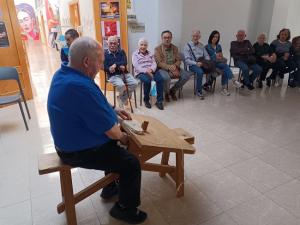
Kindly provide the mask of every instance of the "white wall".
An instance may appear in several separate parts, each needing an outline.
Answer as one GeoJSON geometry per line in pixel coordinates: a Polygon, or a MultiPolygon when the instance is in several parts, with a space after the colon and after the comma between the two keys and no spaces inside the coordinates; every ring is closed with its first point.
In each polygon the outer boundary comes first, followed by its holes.
{"type": "Polygon", "coordinates": [[[68,29],[72,28],[70,21],[69,6],[68,4],[69,0],[60,0],[59,3],[60,15],[60,19],[62,34],[64,34],[68,29]]]}
{"type": "Polygon", "coordinates": [[[290,0],[283,0],[285,1],[279,0],[275,0],[274,5],[273,13],[272,18],[272,23],[271,23],[269,39],[270,42],[274,40],[279,32],[282,28],[286,27],[287,23],[288,14],[290,2],[290,0]]]}
{"type": "Polygon", "coordinates": [[[290,28],[292,37],[299,36],[300,34],[300,0],[291,0],[290,2],[288,14],[287,19],[287,23],[286,27],[290,28]]]}
{"type": "Polygon", "coordinates": [[[152,53],[159,40],[159,32],[158,23],[159,25],[158,13],[159,3],[158,5],[159,0],[138,0],[136,1],[132,1],[133,6],[135,15],[136,15],[138,23],[144,23],[145,25],[145,33],[132,33],[129,25],[128,30],[129,53],[130,59],[133,52],[137,49],[137,45],[138,41],[141,37],[144,37],[148,39],[149,43],[149,49],[152,53]]]}
{"type": "Polygon", "coordinates": [[[257,16],[255,19],[253,24],[252,25],[252,33],[251,39],[256,41],[257,36],[261,33],[266,33],[268,36],[270,32],[270,25],[271,27],[273,13],[274,5],[275,0],[256,0],[256,3],[252,5],[255,5],[254,10],[257,10],[256,15],[257,16]]]}
{"type": "MultiPolygon", "coordinates": [[[[183,1],[184,3],[187,1],[179,0],[160,0],[159,3],[159,9],[158,7],[159,13],[158,17],[159,19],[159,25],[158,23],[159,34],[160,35],[163,30],[170,30],[173,34],[173,43],[179,47],[180,47],[181,43],[182,35],[183,11],[183,1]]],[[[159,36],[159,41],[160,39],[161,41],[160,36],[159,36]]]]}
{"type": "Polygon", "coordinates": [[[183,21],[181,45],[183,47],[186,42],[190,40],[191,31],[194,29],[200,29],[202,35],[201,42],[206,45],[209,36],[212,31],[216,29],[221,33],[221,44],[224,50],[225,56],[229,52],[230,42],[235,39],[235,35],[237,30],[242,29],[249,30],[249,20],[256,17],[256,14],[251,14],[252,0],[209,0],[211,1],[203,0],[184,0],[183,9],[183,21]]]}
{"type": "Polygon", "coordinates": [[[79,9],[80,13],[81,23],[83,29],[82,31],[82,35],[91,37],[96,38],[95,27],[94,18],[93,1],[91,0],[79,0],[79,9]]]}

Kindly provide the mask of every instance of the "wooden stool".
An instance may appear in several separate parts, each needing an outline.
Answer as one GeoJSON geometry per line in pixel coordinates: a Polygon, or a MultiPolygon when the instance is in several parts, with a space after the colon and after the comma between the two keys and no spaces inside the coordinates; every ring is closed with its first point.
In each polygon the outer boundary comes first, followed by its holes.
{"type": "Polygon", "coordinates": [[[57,205],[57,211],[59,214],[66,211],[67,223],[69,225],[77,225],[75,206],[77,203],[83,200],[104,187],[112,182],[118,178],[118,174],[111,173],[107,175],[101,179],[95,182],[79,192],[75,194],[73,192],[72,180],[71,171],[72,167],[63,163],[59,157],[56,152],[48,154],[41,154],[38,161],[39,165],[39,174],[41,175],[55,172],[59,172],[60,176],[62,202],[57,205]]]}

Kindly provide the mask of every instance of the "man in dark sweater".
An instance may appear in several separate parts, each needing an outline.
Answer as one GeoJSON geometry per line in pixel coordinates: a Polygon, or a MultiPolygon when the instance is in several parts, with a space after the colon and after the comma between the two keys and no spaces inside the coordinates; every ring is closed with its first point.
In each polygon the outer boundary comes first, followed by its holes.
{"type": "Polygon", "coordinates": [[[72,43],[75,39],[79,37],[79,33],[74,29],[70,29],[66,31],[65,34],[66,45],[65,46],[61,48],[61,61],[64,62],[69,62],[69,58],[68,60],[69,54],[69,49],[72,43]]]}
{"type": "Polygon", "coordinates": [[[119,96],[117,97],[120,108],[124,108],[124,104],[127,104],[128,96],[130,97],[132,93],[136,88],[138,84],[137,80],[128,72],[127,67],[127,57],[125,51],[119,48],[119,44],[117,36],[110,36],[108,39],[108,48],[105,52],[104,69],[108,76],[108,80],[114,85],[119,93],[119,96]],[[124,81],[127,83],[128,87],[128,93],[127,93],[124,81]]]}
{"type": "Polygon", "coordinates": [[[268,73],[269,69],[272,69],[276,60],[276,55],[273,50],[268,43],[264,42],[266,41],[266,35],[263,33],[257,37],[257,41],[253,46],[255,50],[255,53],[256,61],[262,68],[263,69],[259,79],[258,78],[258,82],[259,88],[262,88],[263,84],[262,82],[265,81],[267,73],[268,73]]]}
{"type": "Polygon", "coordinates": [[[253,80],[261,74],[262,70],[262,69],[257,63],[256,65],[256,60],[254,54],[254,49],[251,44],[249,40],[245,40],[246,36],[246,34],[244,30],[239,30],[236,35],[237,40],[231,42],[231,46],[230,51],[231,57],[233,57],[235,66],[239,67],[242,71],[243,79],[243,83],[249,90],[253,90],[254,89],[253,84],[253,80]],[[253,71],[251,75],[249,75],[249,70],[253,71]]]}

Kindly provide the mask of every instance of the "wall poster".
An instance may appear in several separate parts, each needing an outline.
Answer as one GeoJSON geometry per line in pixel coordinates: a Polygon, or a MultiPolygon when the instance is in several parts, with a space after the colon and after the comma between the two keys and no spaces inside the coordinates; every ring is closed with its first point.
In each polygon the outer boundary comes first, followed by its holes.
{"type": "Polygon", "coordinates": [[[9,47],[9,43],[8,36],[5,23],[2,21],[0,21],[0,48],[4,48],[9,47]]]}
{"type": "Polygon", "coordinates": [[[23,40],[39,40],[39,28],[38,23],[36,17],[35,11],[32,5],[31,5],[27,3],[20,3],[16,5],[16,7],[17,17],[20,25],[21,31],[21,35],[23,40]]]}
{"type": "Polygon", "coordinates": [[[108,2],[101,2],[100,4],[101,14],[101,18],[118,18],[120,17],[120,13],[119,2],[117,1],[112,1],[108,2]]]}

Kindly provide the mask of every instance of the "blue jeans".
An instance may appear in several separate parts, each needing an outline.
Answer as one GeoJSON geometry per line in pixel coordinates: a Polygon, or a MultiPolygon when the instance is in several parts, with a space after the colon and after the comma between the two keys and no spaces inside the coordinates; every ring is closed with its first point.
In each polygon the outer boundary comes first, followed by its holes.
{"type": "Polygon", "coordinates": [[[189,65],[189,70],[195,73],[197,77],[197,82],[196,86],[197,92],[202,93],[202,81],[204,72],[202,68],[198,66],[194,65],[190,66],[189,65]]]}
{"type": "Polygon", "coordinates": [[[235,61],[235,66],[236,66],[242,70],[242,73],[245,86],[246,85],[250,85],[256,78],[257,77],[261,74],[262,70],[262,68],[257,64],[247,65],[245,62],[241,61],[237,61],[236,63],[235,61]],[[250,78],[249,71],[251,69],[253,71],[252,75],[250,78]]]}
{"type": "Polygon", "coordinates": [[[224,86],[228,84],[228,80],[230,80],[234,77],[233,76],[232,72],[229,66],[225,63],[218,63],[217,62],[216,67],[222,70],[223,72],[222,79],[221,77],[221,82],[222,86],[224,86]]]}
{"type": "MultiPolygon", "coordinates": [[[[137,75],[137,78],[140,79],[143,84],[144,92],[144,100],[145,102],[149,102],[150,98],[149,96],[151,87],[151,83],[152,79],[148,74],[144,73],[141,73],[137,75]]],[[[157,101],[158,103],[162,103],[163,101],[163,97],[164,81],[161,75],[157,70],[154,74],[153,78],[156,83],[157,95],[157,101]]]]}

